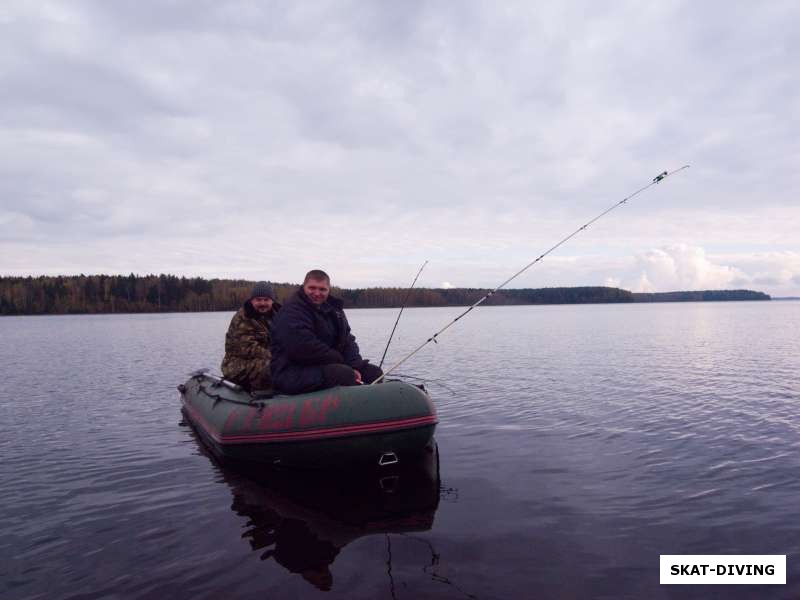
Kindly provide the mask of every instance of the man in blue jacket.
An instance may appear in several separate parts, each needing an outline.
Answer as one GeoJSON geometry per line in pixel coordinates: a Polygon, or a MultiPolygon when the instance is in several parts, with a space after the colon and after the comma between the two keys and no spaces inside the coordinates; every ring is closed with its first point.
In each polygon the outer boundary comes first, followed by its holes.
{"type": "Polygon", "coordinates": [[[273,322],[271,349],[272,354],[271,371],[273,388],[280,393],[297,394],[343,385],[357,385],[371,383],[383,374],[381,369],[362,358],[344,312],[342,301],[330,295],[330,277],[322,270],[312,270],[306,274],[303,284],[285,303],[273,322]]]}

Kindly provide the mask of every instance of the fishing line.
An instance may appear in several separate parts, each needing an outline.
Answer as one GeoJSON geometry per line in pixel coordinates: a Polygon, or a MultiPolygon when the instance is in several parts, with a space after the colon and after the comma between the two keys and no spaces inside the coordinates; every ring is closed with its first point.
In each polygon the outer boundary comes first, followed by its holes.
{"type": "Polygon", "coordinates": [[[401,373],[396,371],[392,374],[401,380],[406,379],[410,379],[414,381],[418,381],[424,384],[432,384],[443,388],[453,396],[457,395],[455,390],[451,387],[447,385],[441,380],[428,377],[422,377],[405,373],[401,373]]]}
{"type": "Polygon", "coordinates": [[[607,214],[673,174],[688,168],[691,165],[685,165],[672,171],[664,171],[656,176],[650,183],[640,188],[605,210],[564,238],[486,294],[421,344],[374,381],[370,386],[378,383],[431,342],[438,343],[436,338],[462,318],[489,298],[495,293],[565,243],[607,214]]]}
{"type": "Polygon", "coordinates": [[[411,284],[403,301],[398,315],[391,332],[385,349],[378,368],[381,368],[384,362],[387,352],[392,340],[392,338],[396,329],[403,312],[405,306],[410,297],[413,288],[419,276],[426,265],[429,262],[426,260],[420,268],[411,284]]]}

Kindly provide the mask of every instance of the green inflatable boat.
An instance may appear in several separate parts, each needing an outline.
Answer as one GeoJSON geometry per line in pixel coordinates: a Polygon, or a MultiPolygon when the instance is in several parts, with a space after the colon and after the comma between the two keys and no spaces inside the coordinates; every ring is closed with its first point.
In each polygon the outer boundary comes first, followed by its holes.
{"type": "Polygon", "coordinates": [[[185,418],[219,458],[264,462],[289,466],[318,467],[369,464],[384,467],[413,459],[431,445],[437,417],[432,401],[423,388],[400,381],[388,381],[381,384],[334,388],[294,396],[251,393],[231,382],[204,371],[196,371],[186,383],[178,386],[185,418]]]}

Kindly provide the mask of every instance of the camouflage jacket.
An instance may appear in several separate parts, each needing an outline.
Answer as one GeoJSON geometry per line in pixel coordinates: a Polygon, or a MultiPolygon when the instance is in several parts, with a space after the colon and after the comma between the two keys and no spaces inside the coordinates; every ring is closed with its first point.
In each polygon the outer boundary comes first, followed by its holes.
{"type": "Polygon", "coordinates": [[[281,306],[274,302],[272,311],[265,316],[254,310],[250,303],[246,302],[233,317],[226,335],[225,354],[221,367],[224,377],[252,390],[271,389],[270,360],[270,333],[272,318],[281,306]]]}

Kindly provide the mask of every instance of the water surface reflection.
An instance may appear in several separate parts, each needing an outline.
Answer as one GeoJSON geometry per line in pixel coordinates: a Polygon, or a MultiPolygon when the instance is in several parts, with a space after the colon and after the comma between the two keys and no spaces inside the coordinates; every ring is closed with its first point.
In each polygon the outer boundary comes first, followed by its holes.
{"type": "MultiPolygon", "coordinates": [[[[300,575],[310,584],[323,591],[332,590],[334,583],[331,567],[343,548],[355,540],[368,535],[425,532],[431,529],[439,502],[440,483],[438,449],[434,446],[413,462],[387,470],[371,469],[351,473],[338,471],[324,472],[270,468],[260,464],[221,462],[198,440],[200,451],[212,461],[220,479],[229,486],[232,496],[231,508],[237,515],[248,518],[242,537],[263,560],[273,560],[287,570],[300,575]]],[[[391,561],[389,557],[387,572],[391,579],[391,561]]]]}

